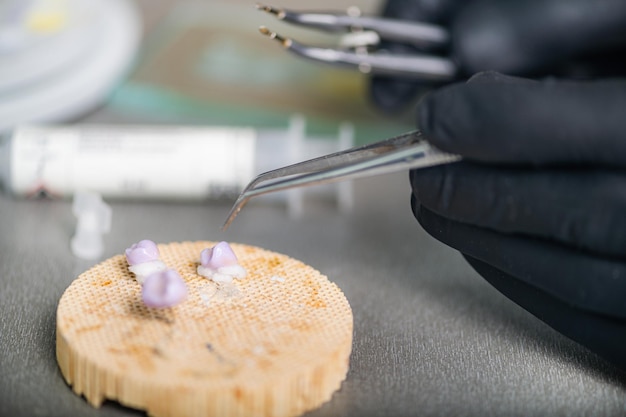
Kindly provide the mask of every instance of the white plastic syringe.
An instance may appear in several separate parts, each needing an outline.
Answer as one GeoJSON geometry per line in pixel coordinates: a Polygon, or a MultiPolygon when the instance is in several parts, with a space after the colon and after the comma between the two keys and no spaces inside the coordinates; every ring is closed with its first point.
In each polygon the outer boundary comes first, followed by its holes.
{"type": "MultiPolygon", "coordinates": [[[[26,126],[15,129],[0,148],[0,178],[6,190],[17,196],[33,196],[70,197],[80,191],[95,192],[108,199],[171,200],[215,199],[236,196],[255,175],[276,168],[351,147],[353,143],[353,130],[348,123],[340,127],[337,139],[307,137],[304,117],[293,116],[287,129],[261,130],[250,128],[222,127],[122,126],[86,125],[50,126],[26,126]]],[[[351,189],[335,188],[338,203],[343,209],[351,206],[351,189]]],[[[302,201],[297,190],[287,196],[291,211],[300,212],[302,201]]]]}

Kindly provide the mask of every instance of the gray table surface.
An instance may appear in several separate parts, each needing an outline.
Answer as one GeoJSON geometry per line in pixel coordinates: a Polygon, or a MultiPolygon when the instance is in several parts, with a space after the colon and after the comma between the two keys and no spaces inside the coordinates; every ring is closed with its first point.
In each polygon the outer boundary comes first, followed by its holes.
{"type": "MultiPolygon", "coordinates": [[[[105,258],[122,252],[130,243],[146,237],[159,242],[194,240],[226,240],[260,246],[304,261],[326,274],[344,290],[354,312],[354,341],[349,374],[342,387],[327,404],[309,414],[313,416],[546,415],[616,415],[625,414],[626,386],[616,370],[589,352],[561,336],[499,294],[470,269],[456,252],[438,243],[424,233],[410,214],[407,174],[394,174],[355,182],[356,208],[350,214],[341,213],[328,201],[309,205],[300,219],[289,218],[283,205],[258,201],[246,207],[227,232],[219,231],[230,204],[113,202],[113,229],[105,238],[105,258]]],[[[0,294],[0,410],[1,416],[112,416],[142,414],[109,402],[94,410],[65,384],[55,361],[55,310],[61,294],[77,275],[94,263],[75,259],[68,246],[75,227],[70,201],[24,201],[0,196],[0,279],[3,285],[0,294]]]]}

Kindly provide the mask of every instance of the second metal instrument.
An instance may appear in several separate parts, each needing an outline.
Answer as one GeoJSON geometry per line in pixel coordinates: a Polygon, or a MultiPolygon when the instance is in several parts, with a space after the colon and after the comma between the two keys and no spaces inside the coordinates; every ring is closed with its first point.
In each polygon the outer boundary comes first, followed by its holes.
{"type": "Polygon", "coordinates": [[[447,48],[450,41],[448,31],[444,28],[433,24],[384,18],[361,16],[357,8],[350,8],[346,14],[298,12],[257,4],[257,9],[271,14],[282,20],[296,25],[309,27],[328,32],[345,32],[337,48],[324,48],[306,45],[278,34],[261,25],[260,32],[281,43],[284,48],[297,55],[315,61],[337,66],[355,69],[363,73],[436,81],[450,81],[456,77],[457,68],[452,60],[430,53],[447,48]],[[395,54],[378,49],[382,40],[402,43],[411,45],[419,50],[420,54],[395,54]]]}

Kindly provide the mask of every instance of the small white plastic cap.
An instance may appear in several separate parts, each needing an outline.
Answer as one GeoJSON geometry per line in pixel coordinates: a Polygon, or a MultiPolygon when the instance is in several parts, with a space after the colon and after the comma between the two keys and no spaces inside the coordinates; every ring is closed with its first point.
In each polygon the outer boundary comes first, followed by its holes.
{"type": "Polygon", "coordinates": [[[344,49],[351,48],[358,48],[362,47],[375,46],[380,44],[381,40],[379,34],[373,31],[360,31],[356,32],[350,32],[342,36],[339,41],[339,46],[344,49]]]}
{"type": "Polygon", "coordinates": [[[104,248],[103,243],[102,234],[110,232],[112,214],[111,207],[104,202],[99,194],[90,192],[77,192],[74,197],[72,208],[73,213],[77,218],[77,226],[75,234],[71,240],[71,249],[73,254],[82,259],[97,259],[102,255],[104,248]]]}

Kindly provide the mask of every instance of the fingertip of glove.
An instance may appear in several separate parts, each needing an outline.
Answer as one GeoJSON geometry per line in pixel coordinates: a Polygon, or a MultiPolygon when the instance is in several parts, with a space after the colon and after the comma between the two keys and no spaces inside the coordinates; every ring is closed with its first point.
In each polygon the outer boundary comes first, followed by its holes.
{"type": "Polygon", "coordinates": [[[433,100],[433,93],[429,93],[422,97],[419,101],[416,108],[416,113],[417,125],[421,132],[427,136],[428,136],[432,133],[433,129],[432,111],[431,107],[434,105],[433,100]]]}
{"type": "Polygon", "coordinates": [[[411,192],[410,203],[412,212],[415,218],[417,219],[419,208],[420,204],[418,199],[414,192],[412,194],[411,192]]]}
{"type": "Polygon", "coordinates": [[[467,83],[470,84],[523,84],[527,83],[528,84],[537,83],[537,81],[525,78],[514,76],[508,75],[495,71],[482,71],[475,74],[468,79],[467,83]]]}
{"type": "Polygon", "coordinates": [[[414,195],[411,199],[411,207],[413,215],[419,225],[429,234],[434,237],[436,237],[431,230],[431,226],[428,221],[428,214],[425,214],[425,209],[414,195]]]}
{"type": "Polygon", "coordinates": [[[416,108],[416,121],[418,128],[431,144],[444,151],[451,152],[455,152],[453,143],[455,134],[454,122],[450,120],[456,118],[456,114],[450,111],[451,103],[449,97],[449,91],[454,86],[449,86],[442,89],[431,92],[421,98],[416,108]]]}
{"type": "Polygon", "coordinates": [[[421,83],[410,80],[406,80],[383,77],[373,77],[370,84],[370,99],[377,108],[387,113],[395,113],[406,108],[418,94],[421,83]]]}
{"type": "Polygon", "coordinates": [[[418,127],[430,143],[443,151],[460,154],[467,158],[485,161],[494,161],[501,157],[498,152],[506,154],[514,153],[519,148],[511,146],[516,142],[501,140],[515,128],[529,111],[523,107],[524,99],[531,96],[532,91],[524,85],[539,84],[535,81],[510,76],[493,71],[478,73],[467,82],[452,84],[432,92],[426,96],[418,103],[416,118],[418,127]]]}
{"type": "Polygon", "coordinates": [[[468,84],[485,83],[498,82],[501,78],[504,75],[496,71],[483,71],[476,73],[470,77],[467,81],[468,84]]]}
{"type": "Polygon", "coordinates": [[[434,238],[444,243],[448,244],[447,240],[448,230],[448,220],[442,217],[421,204],[415,199],[416,203],[413,208],[414,217],[425,232],[434,238]]]}

